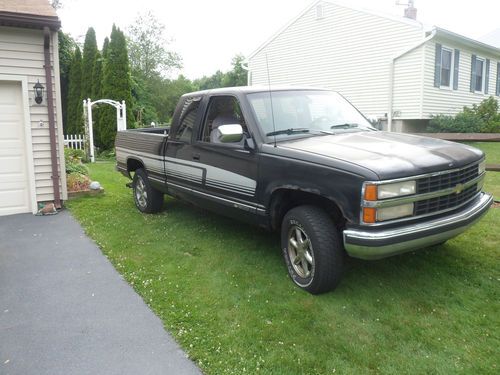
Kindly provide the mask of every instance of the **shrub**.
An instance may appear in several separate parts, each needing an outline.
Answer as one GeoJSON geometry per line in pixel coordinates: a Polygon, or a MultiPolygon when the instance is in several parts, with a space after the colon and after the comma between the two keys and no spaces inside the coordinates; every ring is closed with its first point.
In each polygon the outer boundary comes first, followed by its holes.
{"type": "Polygon", "coordinates": [[[64,149],[65,154],[66,174],[68,175],[73,173],[77,173],[86,176],[90,175],[88,169],[82,162],[82,157],[85,157],[85,153],[81,150],[76,150],[68,148],[64,149]]]}
{"type": "Polygon", "coordinates": [[[427,130],[430,132],[447,132],[470,133],[500,133],[500,117],[498,101],[494,97],[490,97],[482,101],[479,105],[473,104],[471,108],[465,107],[455,116],[437,115],[431,119],[427,130]]]}

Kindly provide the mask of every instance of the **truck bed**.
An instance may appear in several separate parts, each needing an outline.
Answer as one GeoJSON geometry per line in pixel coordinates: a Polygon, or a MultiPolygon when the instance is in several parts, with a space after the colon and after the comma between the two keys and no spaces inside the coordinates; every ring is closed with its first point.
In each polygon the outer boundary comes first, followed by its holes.
{"type": "Polygon", "coordinates": [[[134,160],[143,164],[153,178],[164,180],[163,152],[165,143],[168,138],[169,131],[169,127],[163,127],[159,128],[147,128],[124,130],[117,133],[115,142],[116,150],[117,169],[128,176],[127,167],[127,163],[134,162],[134,160]]]}

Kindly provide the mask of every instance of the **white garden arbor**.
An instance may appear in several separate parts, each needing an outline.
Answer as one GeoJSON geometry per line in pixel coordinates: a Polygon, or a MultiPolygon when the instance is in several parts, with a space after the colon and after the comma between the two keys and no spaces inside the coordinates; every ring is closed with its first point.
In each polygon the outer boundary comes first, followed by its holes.
{"type": "Polygon", "coordinates": [[[89,139],[88,146],[88,153],[90,157],[91,162],[95,162],[94,149],[93,131],[92,110],[92,106],[98,104],[108,104],[114,106],[116,109],[117,131],[126,130],[127,127],[126,122],[126,104],[124,100],[121,102],[109,99],[101,99],[93,101],[89,98],[83,101],[83,107],[85,123],[85,131],[86,139],[89,139]]]}

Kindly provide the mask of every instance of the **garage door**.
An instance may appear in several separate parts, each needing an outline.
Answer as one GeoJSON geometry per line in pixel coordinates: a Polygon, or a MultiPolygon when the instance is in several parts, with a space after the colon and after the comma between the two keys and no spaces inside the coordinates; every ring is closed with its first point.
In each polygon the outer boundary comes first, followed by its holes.
{"type": "Polygon", "coordinates": [[[0,81],[0,215],[5,215],[18,213],[31,212],[28,169],[27,171],[24,121],[22,101],[22,94],[21,83],[16,82],[0,81]]]}

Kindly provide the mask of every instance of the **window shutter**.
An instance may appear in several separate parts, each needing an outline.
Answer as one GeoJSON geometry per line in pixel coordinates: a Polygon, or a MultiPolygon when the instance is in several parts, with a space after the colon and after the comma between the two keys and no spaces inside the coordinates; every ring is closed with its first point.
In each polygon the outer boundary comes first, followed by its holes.
{"type": "Polygon", "coordinates": [[[441,44],[436,43],[435,46],[435,67],[434,82],[434,86],[436,87],[440,87],[441,81],[441,56],[442,48],[441,44]]]}
{"type": "Polygon", "coordinates": [[[454,63],[453,82],[453,90],[458,90],[459,65],[460,51],[457,49],[455,49],[454,52],[454,63]]]}
{"type": "Polygon", "coordinates": [[[471,74],[470,87],[470,91],[473,92],[475,91],[475,85],[476,75],[475,71],[476,65],[476,55],[472,55],[471,60],[471,74]]]}
{"type": "Polygon", "coordinates": [[[498,62],[497,65],[497,69],[496,86],[496,95],[499,96],[500,96],[500,62],[498,62]]]}
{"type": "Polygon", "coordinates": [[[485,77],[485,84],[484,93],[487,94],[488,94],[489,74],[490,64],[490,60],[488,59],[486,59],[485,77]]]}

